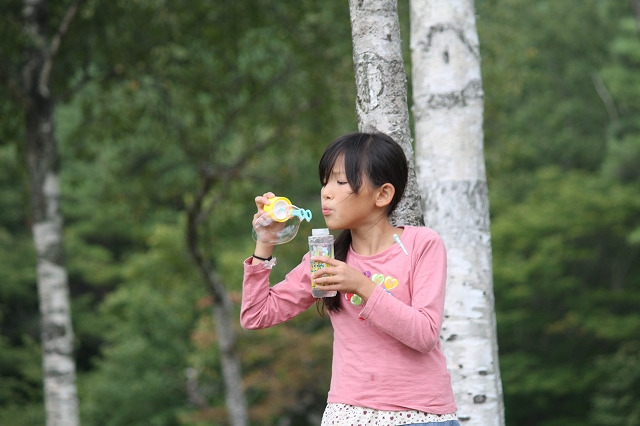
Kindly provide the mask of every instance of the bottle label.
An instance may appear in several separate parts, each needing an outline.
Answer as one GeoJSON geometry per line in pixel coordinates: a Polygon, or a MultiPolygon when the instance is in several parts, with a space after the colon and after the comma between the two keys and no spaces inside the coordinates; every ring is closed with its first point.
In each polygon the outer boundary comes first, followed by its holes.
{"type": "MultiPolygon", "coordinates": [[[[323,262],[319,262],[311,261],[311,274],[312,274],[325,267],[326,264],[323,262]]],[[[316,288],[318,286],[312,278],[311,284],[312,288],[316,288]]],[[[325,275],[322,276],[326,276],[326,273],[325,275]]]]}
{"type": "MultiPolygon", "coordinates": [[[[317,246],[312,248],[310,255],[312,256],[316,256],[333,257],[332,249],[331,251],[332,246],[317,246]]],[[[312,274],[328,266],[323,262],[311,261],[311,274],[312,274]]],[[[312,288],[316,288],[318,286],[312,278],[311,282],[312,288]]],[[[326,274],[322,276],[328,276],[326,274]]]]}

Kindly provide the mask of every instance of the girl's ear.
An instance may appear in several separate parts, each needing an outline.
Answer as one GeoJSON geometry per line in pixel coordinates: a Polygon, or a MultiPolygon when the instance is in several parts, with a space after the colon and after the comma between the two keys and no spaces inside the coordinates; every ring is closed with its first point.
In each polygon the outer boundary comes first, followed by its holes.
{"type": "Polygon", "coordinates": [[[381,187],[377,188],[376,193],[377,191],[377,196],[375,201],[377,207],[384,207],[390,204],[395,194],[395,187],[389,183],[384,183],[381,187]]]}

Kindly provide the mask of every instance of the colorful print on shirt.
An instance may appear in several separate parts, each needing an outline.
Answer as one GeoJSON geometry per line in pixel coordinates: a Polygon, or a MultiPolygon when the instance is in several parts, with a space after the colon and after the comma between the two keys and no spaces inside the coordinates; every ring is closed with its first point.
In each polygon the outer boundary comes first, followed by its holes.
{"type": "MultiPolygon", "coordinates": [[[[372,274],[369,270],[362,273],[375,282],[378,286],[382,286],[383,289],[389,293],[394,294],[390,291],[395,288],[399,285],[399,280],[391,276],[386,276],[381,273],[372,274]]],[[[354,305],[357,306],[361,305],[363,301],[357,294],[347,293],[345,295],[345,299],[350,302],[354,305]]]]}

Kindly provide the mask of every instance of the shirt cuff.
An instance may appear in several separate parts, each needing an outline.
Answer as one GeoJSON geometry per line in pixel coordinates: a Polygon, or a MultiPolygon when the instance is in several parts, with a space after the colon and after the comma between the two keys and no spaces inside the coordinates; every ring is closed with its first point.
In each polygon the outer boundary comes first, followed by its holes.
{"type": "Polygon", "coordinates": [[[379,301],[381,296],[383,296],[385,292],[379,284],[373,291],[367,301],[363,309],[360,313],[359,316],[364,319],[367,319],[370,315],[375,306],[379,301]]]}
{"type": "Polygon", "coordinates": [[[265,269],[262,262],[256,264],[252,264],[253,258],[254,257],[250,256],[243,262],[245,272],[257,272],[263,269],[265,269]]]}

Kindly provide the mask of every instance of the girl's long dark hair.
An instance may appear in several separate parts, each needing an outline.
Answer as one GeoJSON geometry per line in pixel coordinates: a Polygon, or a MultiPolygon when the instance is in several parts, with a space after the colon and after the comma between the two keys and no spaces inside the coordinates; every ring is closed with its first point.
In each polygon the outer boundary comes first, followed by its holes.
{"type": "MultiPolygon", "coordinates": [[[[408,180],[408,169],[407,160],[403,150],[392,138],[385,134],[379,133],[351,133],[342,136],[333,141],[326,149],[320,161],[319,168],[319,175],[321,183],[324,187],[329,179],[337,159],[344,158],[344,163],[346,178],[354,193],[358,194],[367,179],[375,189],[386,183],[393,184],[396,193],[387,208],[387,215],[392,213],[402,198],[408,180]]],[[[336,239],[334,246],[334,253],[337,260],[346,262],[352,238],[350,229],[344,229],[336,239]]],[[[333,297],[321,299],[322,307],[331,312],[338,313],[341,308],[341,293],[333,297]]]]}

